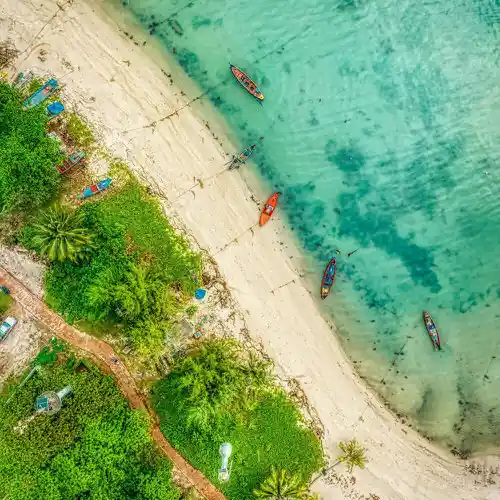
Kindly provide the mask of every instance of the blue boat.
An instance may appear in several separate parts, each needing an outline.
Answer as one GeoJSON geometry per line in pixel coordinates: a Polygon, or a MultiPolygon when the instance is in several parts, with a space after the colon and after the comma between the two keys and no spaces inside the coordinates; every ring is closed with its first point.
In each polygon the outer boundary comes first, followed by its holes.
{"type": "Polygon", "coordinates": [[[109,188],[112,181],[111,177],[106,179],[102,180],[93,185],[86,187],[81,194],[76,197],[79,199],[85,199],[90,197],[109,188]]]}
{"type": "Polygon", "coordinates": [[[51,79],[45,83],[45,84],[29,97],[25,100],[24,105],[27,108],[31,108],[36,106],[40,104],[52,94],[57,88],[57,82],[55,79],[51,79]]]}

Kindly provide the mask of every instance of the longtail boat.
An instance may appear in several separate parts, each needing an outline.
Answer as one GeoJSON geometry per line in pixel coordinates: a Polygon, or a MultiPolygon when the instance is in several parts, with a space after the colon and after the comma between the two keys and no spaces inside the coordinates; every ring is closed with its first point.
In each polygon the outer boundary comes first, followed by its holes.
{"type": "Polygon", "coordinates": [[[425,325],[429,336],[433,344],[434,348],[441,350],[441,346],[439,334],[436,325],[428,312],[423,312],[423,316],[425,325]]]}
{"type": "Polygon", "coordinates": [[[230,68],[234,76],[243,87],[252,95],[261,102],[265,99],[262,93],[255,83],[242,71],[234,65],[230,64],[230,68]]]}
{"type": "Polygon", "coordinates": [[[332,258],[326,267],[324,272],[322,281],[321,286],[321,299],[325,299],[329,294],[334,283],[336,276],[336,259],[332,258]]]}
{"type": "MultiPolygon", "coordinates": [[[[257,143],[255,143],[250,146],[243,151],[238,155],[234,157],[229,166],[229,170],[233,170],[238,168],[243,164],[245,163],[248,158],[253,152],[257,146],[257,143]]],[[[261,142],[264,138],[262,135],[259,139],[261,142]]]]}
{"type": "Polygon", "coordinates": [[[111,177],[106,179],[102,180],[93,185],[86,187],[81,194],[76,197],[79,199],[85,199],[90,197],[109,188],[112,181],[111,177]]]}
{"type": "Polygon", "coordinates": [[[178,21],[174,19],[170,19],[168,23],[174,32],[180,36],[182,36],[184,32],[181,26],[178,22],[178,21]]]}
{"type": "Polygon", "coordinates": [[[85,158],[85,152],[76,152],[71,155],[64,161],[62,165],[55,165],[60,174],[63,175],[67,174],[73,167],[83,162],[85,158]]]}
{"type": "Polygon", "coordinates": [[[50,79],[41,87],[38,90],[25,100],[24,105],[27,108],[31,108],[37,106],[50,96],[56,89],[58,85],[56,79],[50,79]]]}
{"type": "Polygon", "coordinates": [[[276,206],[280,193],[276,192],[269,197],[264,206],[262,210],[260,218],[259,225],[262,226],[268,222],[275,210],[276,206]]]}

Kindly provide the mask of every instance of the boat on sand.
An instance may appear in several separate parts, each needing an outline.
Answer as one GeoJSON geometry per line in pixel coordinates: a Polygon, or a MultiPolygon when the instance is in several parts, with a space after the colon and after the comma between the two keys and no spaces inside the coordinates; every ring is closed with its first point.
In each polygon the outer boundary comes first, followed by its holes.
{"type": "Polygon", "coordinates": [[[280,193],[276,192],[269,197],[264,206],[260,218],[259,225],[262,226],[268,222],[274,212],[280,193]]]}
{"type": "Polygon", "coordinates": [[[255,83],[248,76],[248,75],[234,65],[230,64],[230,68],[234,76],[243,87],[252,95],[261,102],[265,99],[262,93],[255,83]]]}
{"type": "Polygon", "coordinates": [[[336,275],[336,259],[332,258],[326,267],[324,272],[322,281],[321,286],[321,299],[325,299],[329,294],[332,287],[334,283],[336,275]]]}
{"type": "Polygon", "coordinates": [[[429,313],[424,311],[423,316],[425,325],[430,338],[433,344],[434,348],[441,350],[440,337],[436,325],[433,320],[429,313]]]}

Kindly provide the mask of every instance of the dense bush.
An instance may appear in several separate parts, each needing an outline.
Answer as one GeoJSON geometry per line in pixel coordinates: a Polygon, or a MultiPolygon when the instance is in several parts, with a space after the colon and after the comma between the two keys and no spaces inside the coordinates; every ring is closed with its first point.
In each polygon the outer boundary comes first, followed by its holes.
{"type": "Polygon", "coordinates": [[[12,302],[12,299],[10,295],[5,293],[2,291],[0,291],[0,316],[6,313],[6,312],[9,308],[12,302]]]}
{"type": "MultiPolygon", "coordinates": [[[[83,204],[79,210],[83,223],[92,236],[92,246],[84,262],[55,262],[48,271],[45,277],[47,302],[70,321],[85,320],[97,329],[111,324],[125,335],[136,350],[145,355],[158,356],[163,352],[165,340],[174,334],[176,322],[180,314],[190,303],[195,287],[191,277],[193,273],[200,274],[200,257],[191,251],[182,236],[176,233],[162,213],[159,206],[136,181],[131,180],[126,186],[98,200],[83,204]]],[[[25,229],[24,244],[33,248],[34,235],[33,226],[25,229]]]]}
{"type": "Polygon", "coordinates": [[[290,471],[304,482],[308,481],[312,473],[322,465],[322,452],[320,443],[311,430],[307,428],[294,405],[281,390],[271,389],[264,365],[257,365],[232,343],[217,341],[214,347],[207,343],[198,351],[178,362],[169,376],[156,384],[153,393],[153,403],[160,418],[162,431],[169,441],[197,468],[201,470],[216,484],[220,464],[219,445],[228,440],[233,446],[231,481],[221,487],[231,500],[252,498],[252,493],[268,476],[274,467],[290,471]]]}
{"type": "Polygon", "coordinates": [[[0,82],[0,213],[5,214],[12,211],[31,211],[43,205],[49,201],[57,194],[60,182],[60,176],[55,166],[61,159],[58,143],[47,136],[46,129],[47,119],[44,106],[40,106],[30,109],[23,109],[22,97],[18,91],[4,82],[0,82]]]}
{"type": "Polygon", "coordinates": [[[5,406],[6,397],[0,398],[0,497],[11,500],[48,498],[56,500],[65,500],[78,498],[176,500],[180,498],[180,494],[171,483],[171,466],[155,447],[148,433],[148,418],[145,413],[132,411],[109,377],[84,371],[76,373],[67,371],[60,364],[52,368],[46,368],[26,383],[5,406]],[[26,421],[34,412],[35,398],[44,391],[60,389],[69,384],[73,389],[73,395],[65,399],[62,409],[55,416],[39,415],[33,420],[26,421]],[[23,432],[15,429],[21,422],[25,422],[23,432]]]}

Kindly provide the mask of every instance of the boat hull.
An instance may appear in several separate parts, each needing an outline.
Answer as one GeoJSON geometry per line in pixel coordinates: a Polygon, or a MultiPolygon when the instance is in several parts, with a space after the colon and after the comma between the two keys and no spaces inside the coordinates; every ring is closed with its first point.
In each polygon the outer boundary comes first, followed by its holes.
{"type": "Polygon", "coordinates": [[[248,76],[248,75],[234,65],[230,64],[231,71],[242,87],[244,88],[254,97],[260,102],[264,101],[264,97],[262,93],[255,83],[248,76]]]}
{"type": "Polygon", "coordinates": [[[423,317],[427,332],[433,344],[434,348],[441,349],[441,344],[439,335],[437,327],[432,318],[428,312],[424,312],[423,317]]]}
{"type": "Polygon", "coordinates": [[[276,192],[268,198],[265,204],[260,217],[259,224],[261,227],[268,222],[275,210],[280,193],[276,192]]]}
{"type": "Polygon", "coordinates": [[[323,280],[322,278],[320,293],[321,299],[325,299],[328,296],[335,281],[336,275],[336,259],[332,258],[326,267],[323,276],[323,280]]]}

